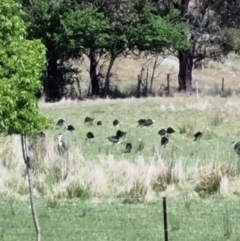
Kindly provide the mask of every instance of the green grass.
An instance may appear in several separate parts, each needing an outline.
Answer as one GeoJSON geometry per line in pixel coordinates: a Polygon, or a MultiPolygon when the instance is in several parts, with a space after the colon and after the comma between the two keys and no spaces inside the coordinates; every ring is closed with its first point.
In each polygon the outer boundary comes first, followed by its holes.
{"type": "MultiPolygon", "coordinates": [[[[234,195],[238,193],[240,161],[230,143],[235,140],[239,140],[240,131],[239,113],[237,109],[240,103],[236,97],[226,98],[213,98],[205,97],[197,99],[193,97],[176,97],[174,98],[160,98],[105,100],[100,100],[76,102],[65,101],[54,104],[41,103],[41,108],[44,114],[56,122],[61,118],[65,119],[69,124],[73,124],[76,130],[72,133],[63,130],[54,126],[52,130],[46,131],[46,139],[32,154],[32,165],[34,169],[36,194],[40,197],[74,198],[107,197],[126,197],[143,198],[155,200],[164,191],[168,191],[169,185],[175,185],[175,190],[171,192],[177,195],[182,192],[178,188],[192,192],[196,192],[201,196],[218,193],[225,195],[234,195]],[[128,132],[121,145],[113,145],[106,140],[107,137],[115,134],[118,129],[111,124],[115,118],[120,120],[120,130],[128,132]],[[160,144],[160,137],[157,133],[159,129],[169,127],[173,127],[177,132],[171,136],[168,146],[164,149],[160,144]],[[56,147],[58,142],[56,136],[59,132],[63,132],[63,139],[69,147],[69,153],[63,156],[58,155],[56,147]],[[141,118],[151,118],[156,120],[153,126],[146,128],[137,127],[137,121],[141,118]],[[83,122],[86,116],[94,117],[94,125],[86,126],[83,122]],[[92,131],[96,137],[93,141],[84,141],[87,131],[92,131]],[[198,141],[193,141],[193,136],[196,131],[203,131],[203,137],[198,141]],[[125,144],[130,141],[134,147],[130,153],[126,153],[125,144]],[[98,120],[103,121],[103,126],[95,125],[98,120]]],[[[26,196],[28,192],[25,167],[22,158],[21,150],[18,137],[1,138],[3,144],[0,148],[1,167],[0,188],[0,194],[16,197],[26,196]]]]}
{"type": "MultiPolygon", "coordinates": [[[[102,100],[75,102],[64,101],[56,104],[41,103],[41,109],[45,115],[57,120],[63,117],[70,124],[74,125],[76,129],[73,133],[54,128],[45,132],[47,138],[32,155],[37,205],[44,240],[156,240],[163,240],[163,219],[161,197],[166,194],[168,202],[169,240],[183,241],[190,240],[202,241],[209,240],[239,240],[239,181],[240,160],[229,143],[240,139],[239,98],[212,98],[176,97],[174,98],[159,98],[112,100],[102,100]],[[128,133],[122,145],[112,145],[105,139],[109,136],[114,135],[117,129],[112,126],[112,121],[116,118],[120,120],[120,129],[128,133]],[[157,133],[159,129],[169,127],[173,127],[177,132],[172,135],[168,146],[164,149],[160,144],[160,138],[157,133]],[[57,139],[53,137],[61,131],[63,138],[69,146],[69,155],[61,156],[56,153],[57,139]],[[137,121],[141,118],[151,118],[156,120],[153,126],[148,128],[137,128],[137,121]],[[82,123],[87,115],[95,118],[93,126],[86,126],[82,123]],[[92,142],[85,142],[85,136],[88,131],[92,131],[96,137],[92,142]],[[194,142],[193,134],[197,131],[203,131],[203,136],[201,140],[194,142]],[[125,153],[126,142],[133,142],[133,152],[125,153]],[[103,126],[95,126],[98,120],[103,121],[103,126]]],[[[26,169],[23,163],[19,137],[1,138],[0,155],[0,194],[2,198],[0,209],[0,240],[34,240],[34,232],[28,197],[28,187],[26,179],[26,169]]]]}
{"type": "MultiPolygon", "coordinates": [[[[123,200],[98,202],[85,202],[77,200],[67,201],[56,201],[55,205],[49,204],[49,201],[45,200],[38,202],[38,212],[42,229],[43,236],[43,240],[69,241],[76,240],[112,240],[116,241],[129,240],[163,240],[163,215],[161,199],[154,204],[148,205],[139,203],[135,204],[128,204],[123,202],[123,200]]],[[[168,198],[168,220],[169,240],[176,241],[197,240],[195,241],[215,240],[222,241],[227,240],[234,241],[239,240],[240,236],[239,227],[240,216],[239,214],[240,208],[237,200],[226,201],[220,198],[215,199],[189,200],[174,201],[168,198]]],[[[1,222],[0,234],[1,240],[6,241],[25,240],[23,241],[33,240],[35,235],[29,206],[25,203],[12,202],[8,203],[5,202],[0,204],[0,224],[1,222]]]]}
{"type": "MultiPolygon", "coordinates": [[[[44,113],[56,121],[62,117],[75,126],[76,131],[72,133],[64,133],[63,137],[72,149],[76,147],[81,149],[83,155],[86,160],[93,161],[102,155],[113,154],[116,159],[121,159],[134,160],[138,155],[142,155],[146,161],[152,160],[155,156],[160,154],[163,158],[177,160],[180,156],[186,164],[190,164],[197,159],[201,159],[201,164],[205,164],[212,160],[220,162],[236,160],[236,156],[229,144],[238,137],[240,133],[239,129],[240,125],[237,121],[238,116],[231,112],[231,125],[228,111],[221,109],[221,105],[207,107],[202,110],[197,109],[197,102],[195,103],[196,108],[189,108],[192,100],[184,102],[182,106],[174,100],[168,99],[169,103],[159,100],[146,101],[142,100],[138,101],[134,100],[132,101],[128,100],[127,104],[120,104],[127,101],[108,101],[102,108],[101,104],[93,103],[76,105],[73,107],[65,106],[45,108],[44,113]],[[123,145],[111,145],[106,139],[107,137],[116,134],[117,128],[112,127],[112,122],[115,118],[119,119],[121,123],[120,129],[127,132],[127,136],[123,141],[123,145]],[[167,149],[165,150],[160,145],[160,138],[157,134],[158,130],[162,128],[166,128],[171,125],[177,132],[172,137],[167,149]],[[141,118],[151,118],[157,121],[152,127],[146,128],[137,128],[137,120],[141,118]],[[203,140],[198,142],[193,142],[193,134],[199,130],[204,132],[203,140]],[[95,123],[91,126],[84,126],[82,122],[86,116],[95,117],[95,123]],[[85,142],[85,136],[88,131],[92,131],[96,137],[92,142],[85,142]],[[133,147],[133,152],[125,154],[125,144],[132,141],[133,147]],[[103,126],[96,126],[96,120],[103,120],[103,126]],[[144,147],[139,148],[140,144],[144,147]]],[[[55,130],[50,132],[48,138],[52,139],[54,134],[60,131],[55,130]]],[[[201,105],[201,100],[198,101],[199,105],[201,105]]]]}

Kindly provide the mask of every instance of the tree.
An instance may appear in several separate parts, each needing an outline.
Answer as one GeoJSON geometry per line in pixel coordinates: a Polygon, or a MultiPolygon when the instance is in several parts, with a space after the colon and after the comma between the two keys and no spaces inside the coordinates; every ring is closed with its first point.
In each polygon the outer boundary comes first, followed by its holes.
{"type": "Polygon", "coordinates": [[[220,26],[223,27],[231,28],[235,29],[235,30],[240,28],[240,18],[239,14],[240,8],[240,2],[237,0],[217,0],[219,1],[214,0],[210,0],[208,3],[211,8],[215,10],[220,17],[220,26]]]}
{"type": "Polygon", "coordinates": [[[36,213],[35,203],[33,193],[33,186],[31,166],[30,160],[28,152],[27,136],[40,130],[49,127],[51,121],[40,114],[36,97],[36,93],[41,89],[41,83],[40,79],[46,63],[45,54],[45,46],[38,40],[31,41],[26,39],[26,28],[24,23],[19,14],[21,10],[21,6],[13,0],[2,0],[0,3],[0,16],[1,20],[0,29],[1,34],[0,37],[0,98],[0,132],[9,135],[17,134],[21,136],[21,140],[23,155],[27,170],[31,205],[33,218],[36,230],[37,240],[41,240],[41,232],[36,213]]]}
{"type": "Polygon", "coordinates": [[[60,100],[64,94],[64,88],[67,83],[67,80],[64,75],[66,71],[71,71],[71,67],[68,69],[65,68],[64,63],[65,60],[72,57],[79,57],[81,49],[75,50],[72,49],[73,47],[71,43],[62,41],[59,45],[59,40],[63,39],[62,34],[65,34],[61,21],[61,18],[65,12],[69,12],[71,9],[68,10],[68,5],[71,5],[70,1],[65,0],[63,4],[61,1],[52,1],[50,2],[46,0],[19,0],[23,6],[24,12],[24,19],[27,26],[28,39],[41,39],[47,49],[46,53],[47,59],[47,63],[45,73],[43,80],[43,90],[47,100],[60,100]]]}
{"type": "Polygon", "coordinates": [[[184,49],[188,44],[184,32],[187,27],[187,25],[183,23],[177,23],[176,19],[180,14],[176,11],[172,11],[167,16],[163,17],[159,16],[157,12],[149,0],[133,0],[129,1],[121,0],[116,1],[100,0],[91,0],[90,2],[96,6],[101,11],[111,24],[111,32],[109,32],[109,40],[104,48],[108,53],[109,59],[110,59],[106,75],[104,93],[107,94],[109,90],[109,78],[110,72],[116,58],[122,55],[126,56],[126,55],[131,53],[135,50],[142,52],[153,54],[162,54],[167,49],[173,48],[176,49],[184,49]]]}
{"type": "MultiPolygon", "coordinates": [[[[59,37],[59,41],[57,44],[61,45],[63,42],[68,43],[68,49],[70,45],[73,52],[77,53],[79,49],[81,49],[81,53],[85,53],[88,57],[90,61],[90,65],[89,72],[91,83],[91,95],[99,95],[99,81],[97,69],[101,56],[105,53],[104,48],[110,40],[109,33],[111,29],[110,23],[106,20],[103,14],[99,12],[95,6],[88,6],[83,8],[80,3],[74,0],[69,0],[72,4],[64,13],[61,17],[61,23],[63,27],[63,33],[59,37]]],[[[60,8],[64,8],[66,3],[64,1],[60,4],[60,8]]]]}
{"type": "MultiPolygon", "coordinates": [[[[186,37],[186,32],[188,31],[188,27],[185,23],[180,20],[181,18],[180,14],[178,10],[173,10],[163,16],[159,16],[155,9],[147,3],[141,10],[138,8],[137,16],[134,18],[137,19],[130,29],[130,33],[131,37],[130,39],[131,43],[131,48],[139,50],[140,52],[143,51],[148,54],[154,56],[165,53],[170,50],[171,51],[185,51],[191,47],[190,43],[186,37]]],[[[153,76],[151,80],[150,91],[152,90],[152,86],[153,76]]],[[[155,61],[155,67],[156,65],[156,59],[155,61]]]]}
{"type": "Polygon", "coordinates": [[[73,0],[58,1],[38,0],[26,1],[20,0],[24,3],[26,14],[27,12],[25,19],[28,24],[29,39],[42,39],[47,49],[47,54],[48,64],[47,70],[48,82],[52,85],[45,87],[46,91],[50,92],[50,97],[60,99],[63,95],[63,88],[65,84],[65,81],[59,71],[59,66],[62,68],[71,59],[79,58],[85,53],[88,57],[90,61],[90,67],[89,74],[91,82],[92,95],[99,95],[99,86],[97,69],[99,58],[104,53],[101,46],[105,46],[109,38],[107,32],[109,32],[110,26],[103,14],[98,11],[96,7],[92,6],[84,6],[83,1],[73,0]]]}
{"type": "Polygon", "coordinates": [[[136,50],[142,52],[153,54],[158,54],[162,53],[167,49],[173,48],[176,49],[184,49],[189,45],[184,34],[184,31],[187,25],[183,23],[177,23],[175,18],[180,15],[177,11],[173,11],[164,18],[164,17],[159,16],[155,9],[151,5],[149,0],[137,0],[127,1],[123,0],[113,1],[102,0],[104,1],[94,0],[89,1],[96,6],[104,15],[111,24],[111,31],[109,31],[109,40],[106,46],[102,46],[104,50],[108,51],[109,63],[106,75],[104,90],[105,97],[109,91],[109,81],[110,72],[116,58],[122,55],[126,56],[136,50]]]}
{"type": "Polygon", "coordinates": [[[239,14],[240,8],[240,2],[237,0],[211,0],[213,1],[209,1],[209,6],[218,14],[219,18],[219,25],[223,31],[223,35],[225,38],[226,46],[225,46],[228,51],[233,51],[237,54],[239,55],[240,51],[240,18],[239,14]]]}
{"type": "Polygon", "coordinates": [[[219,16],[214,9],[210,4],[211,1],[201,0],[183,0],[185,1],[175,0],[171,1],[165,0],[152,0],[153,4],[158,7],[159,14],[165,15],[173,9],[176,9],[180,11],[180,21],[189,24],[189,31],[186,37],[191,43],[191,47],[187,49],[181,50],[176,50],[178,51],[173,53],[179,58],[179,75],[178,73],[179,90],[182,91],[190,90],[192,83],[192,72],[194,63],[196,63],[206,58],[211,59],[222,61],[224,56],[226,56],[229,51],[227,45],[227,41],[226,32],[222,31],[219,26],[219,16]]]}
{"type": "Polygon", "coordinates": [[[127,34],[129,27],[133,21],[131,12],[133,11],[134,4],[136,0],[125,1],[125,0],[110,1],[106,0],[86,0],[84,1],[86,9],[90,6],[94,5],[98,12],[102,14],[108,23],[109,25],[109,31],[107,31],[108,37],[108,41],[98,50],[103,54],[98,56],[98,59],[102,58],[102,59],[106,60],[105,65],[108,61],[106,76],[100,76],[105,78],[105,82],[103,83],[100,95],[105,97],[109,94],[110,88],[110,81],[111,71],[115,61],[118,57],[125,56],[129,53],[127,50],[128,42],[129,40],[127,34]]]}
{"type": "MultiPolygon", "coordinates": [[[[130,16],[129,11],[131,11],[131,1],[120,0],[118,1],[111,1],[105,0],[101,1],[97,0],[84,1],[81,2],[82,11],[87,12],[91,18],[87,19],[86,23],[79,23],[78,19],[75,21],[79,24],[75,24],[76,28],[74,32],[77,33],[81,29],[85,33],[82,37],[82,45],[85,49],[84,52],[88,57],[90,61],[90,70],[89,70],[92,86],[92,90],[91,94],[101,96],[103,97],[109,94],[110,80],[111,70],[116,59],[122,54],[126,53],[126,50],[128,43],[126,32],[130,22],[130,16]],[[99,79],[101,75],[99,68],[100,60],[104,60],[109,60],[107,68],[107,72],[105,77],[105,81],[102,86],[100,86],[99,79]],[[89,36],[91,36],[91,41],[89,41],[89,36]],[[88,38],[84,37],[88,35],[88,38]]],[[[75,2],[78,10],[80,7],[80,2],[75,2]]]]}

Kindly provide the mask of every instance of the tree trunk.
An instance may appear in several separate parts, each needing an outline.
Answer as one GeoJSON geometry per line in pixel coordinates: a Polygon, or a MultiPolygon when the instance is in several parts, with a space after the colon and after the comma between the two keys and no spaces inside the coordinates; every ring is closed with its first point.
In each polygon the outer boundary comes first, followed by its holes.
{"type": "Polygon", "coordinates": [[[178,76],[179,86],[179,91],[191,91],[192,79],[193,60],[192,50],[185,50],[183,51],[179,51],[178,55],[179,61],[179,72],[178,76]]]}
{"type": "Polygon", "coordinates": [[[82,92],[80,83],[80,79],[77,77],[76,81],[78,90],[78,99],[81,100],[82,100],[82,92]]]}
{"type": "Polygon", "coordinates": [[[150,89],[149,90],[150,94],[152,94],[152,90],[154,77],[157,66],[158,58],[159,57],[158,54],[155,56],[154,66],[153,67],[151,79],[150,84],[150,89]]]}
{"type": "Polygon", "coordinates": [[[111,55],[109,64],[105,80],[104,93],[104,97],[105,97],[109,94],[110,80],[110,76],[112,68],[117,57],[117,55],[111,55]]]}
{"type": "Polygon", "coordinates": [[[99,81],[97,73],[97,67],[98,63],[96,57],[96,51],[94,50],[90,50],[89,56],[90,62],[90,75],[92,91],[91,94],[94,95],[99,95],[99,81]]]}
{"type": "Polygon", "coordinates": [[[23,158],[26,165],[28,178],[29,188],[30,200],[31,208],[33,219],[35,229],[36,233],[36,241],[41,241],[41,230],[38,218],[37,216],[36,205],[33,192],[33,176],[31,167],[30,162],[30,158],[28,152],[28,147],[27,138],[25,134],[22,134],[21,137],[21,142],[23,158]]]}
{"type": "Polygon", "coordinates": [[[63,95],[63,91],[64,83],[65,85],[62,75],[61,77],[58,68],[57,58],[51,59],[49,59],[48,63],[47,72],[46,72],[43,84],[44,89],[44,93],[46,97],[47,101],[57,101],[61,99],[63,95]]]}

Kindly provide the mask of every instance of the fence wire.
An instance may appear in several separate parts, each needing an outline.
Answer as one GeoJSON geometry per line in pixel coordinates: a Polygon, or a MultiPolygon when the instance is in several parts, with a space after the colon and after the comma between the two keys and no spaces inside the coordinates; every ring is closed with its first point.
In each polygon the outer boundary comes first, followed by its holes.
{"type": "MultiPolygon", "coordinates": [[[[162,201],[152,204],[135,203],[129,204],[122,204],[123,199],[118,199],[118,202],[104,200],[99,203],[93,203],[85,201],[68,202],[64,203],[60,201],[54,205],[50,204],[46,201],[37,204],[37,209],[42,231],[43,240],[69,240],[112,240],[116,241],[129,240],[164,240],[163,210],[162,201]]],[[[217,200],[213,201],[206,201],[202,200],[196,201],[183,201],[177,202],[167,198],[167,212],[169,241],[180,241],[193,240],[197,241],[214,240],[229,240],[235,241],[240,240],[240,204],[238,200],[230,201],[217,200]]],[[[20,203],[2,202],[0,206],[0,240],[7,241],[18,240],[22,240],[26,241],[35,239],[35,232],[32,220],[31,210],[28,204],[24,203],[20,203]]]]}

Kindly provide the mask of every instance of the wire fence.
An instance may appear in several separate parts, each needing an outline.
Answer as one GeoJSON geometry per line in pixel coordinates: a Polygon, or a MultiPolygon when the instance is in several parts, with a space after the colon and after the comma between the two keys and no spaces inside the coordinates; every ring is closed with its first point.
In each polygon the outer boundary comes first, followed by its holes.
{"type": "MultiPolygon", "coordinates": [[[[153,95],[165,97],[169,96],[170,97],[174,97],[174,94],[179,92],[179,84],[177,79],[170,74],[166,74],[166,77],[161,77],[161,80],[157,77],[154,81],[156,81],[154,89],[152,86],[153,80],[149,73],[148,68],[145,75],[142,73],[146,70],[143,68],[138,76],[138,89],[137,87],[138,96],[144,96],[153,95]]],[[[212,96],[230,97],[232,94],[239,95],[240,93],[240,89],[234,85],[227,82],[223,76],[218,82],[212,85],[210,83],[207,85],[202,83],[202,81],[198,79],[193,79],[192,81],[191,88],[188,88],[186,94],[193,96],[199,97],[203,97],[207,95],[212,96]]]]}
{"type": "MultiPolygon", "coordinates": [[[[54,204],[47,201],[44,203],[38,203],[37,208],[43,236],[43,240],[112,240],[116,241],[125,240],[163,240],[168,241],[197,240],[240,240],[240,204],[238,200],[234,201],[226,201],[222,200],[216,201],[190,201],[178,202],[170,200],[161,201],[151,204],[138,203],[137,200],[132,199],[133,203],[125,203],[120,199],[117,201],[102,200],[101,202],[93,202],[77,200],[72,202],[68,201],[64,202],[60,201],[54,204]]],[[[5,203],[1,203],[0,212],[0,240],[6,241],[15,240],[22,240],[26,241],[35,239],[35,231],[33,225],[30,207],[25,204],[19,203],[5,203]]]]}
{"type": "MultiPolygon", "coordinates": [[[[225,82],[225,78],[220,78],[218,84],[210,85],[204,85],[200,80],[196,79],[192,80],[192,84],[190,89],[186,92],[192,96],[201,97],[203,97],[207,95],[211,96],[230,97],[233,93],[237,95],[240,93],[240,89],[230,85],[227,86],[225,82]]],[[[170,74],[166,74],[166,79],[161,81],[161,84],[157,87],[156,91],[159,96],[174,96],[174,94],[178,92],[179,88],[178,84],[176,79],[172,79],[170,74]]]]}

